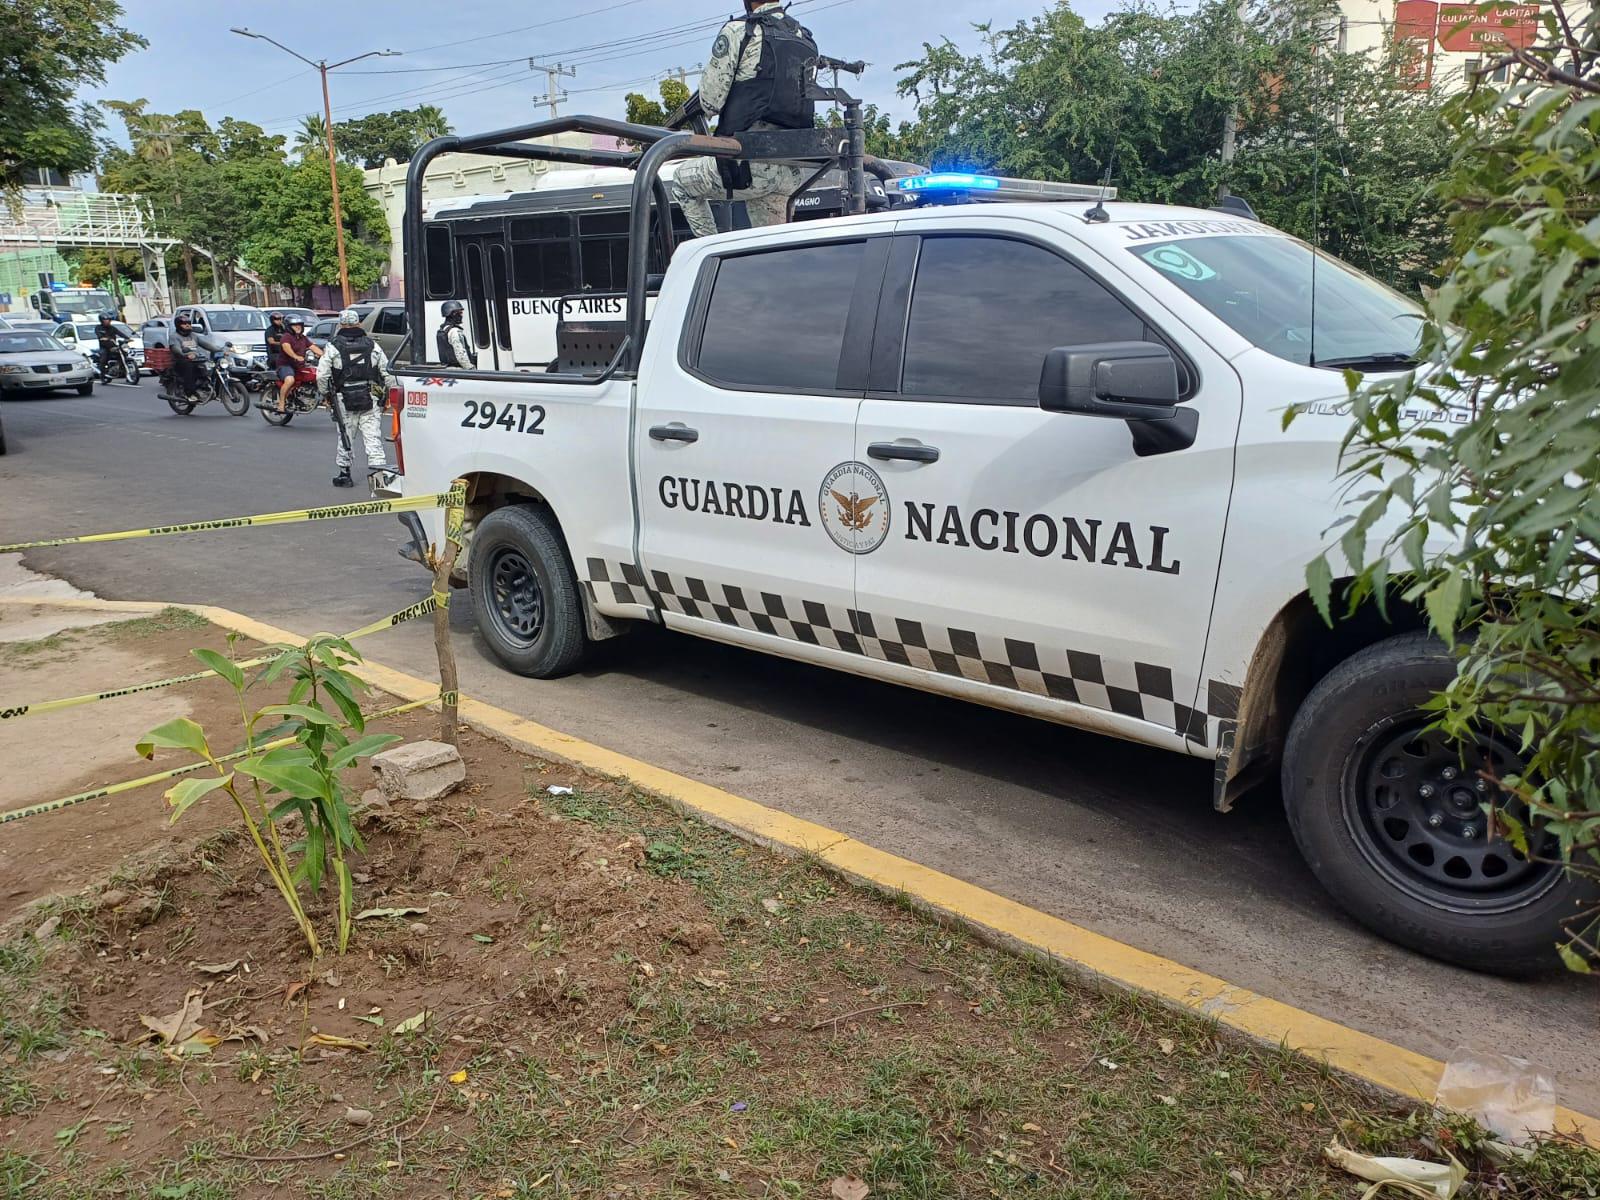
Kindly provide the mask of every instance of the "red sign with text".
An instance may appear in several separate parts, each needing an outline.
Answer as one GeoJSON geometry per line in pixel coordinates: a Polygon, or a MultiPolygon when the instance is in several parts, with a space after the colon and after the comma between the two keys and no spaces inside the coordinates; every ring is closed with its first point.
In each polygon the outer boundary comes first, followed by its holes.
{"type": "Polygon", "coordinates": [[[1537,41],[1541,25],[1541,6],[1537,4],[1501,4],[1485,14],[1476,3],[1439,4],[1437,35],[1439,46],[1446,51],[1462,53],[1490,52],[1508,47],[1527,48],[1537,41]]]}

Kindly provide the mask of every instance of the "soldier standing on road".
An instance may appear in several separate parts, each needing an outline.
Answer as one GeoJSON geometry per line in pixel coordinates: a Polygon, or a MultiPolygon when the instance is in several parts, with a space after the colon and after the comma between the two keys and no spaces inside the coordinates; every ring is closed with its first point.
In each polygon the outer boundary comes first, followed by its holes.
{"type": "MultiPolygon", "coordinates": [[[[815,128],[815,102],[806,98],[819,52],[811,33],[785,12],[778,0],[745,0],[746,16],[730,20],[719,33],[703,77],[700,99],[708,120],[717,120],[715,134],[732,137],[747,131],[815,128]]],[[[800,168],[782,163],[706,158],[689,159],[678,169],[672,184],[673,199],[682,209],[695,237],[718,233],[710,200],[744,200],[752,228],[786,222],[788,201],[805,180],[800,168]]]]}
{"type": "Polygon", "coordinates": [[[360,313],[348,308],[339,316],[339,329],[327,346],[318,365],[317,382],[318,395],[325,398],[332,394],[332,407],[340,435],[336,458],[338,473],[333,479],[334,487],[354,487],[351,471],[354,441],[359,438],[363,443],[369,475],[389,472],[382,436],[382,408],[377,402],[374,389],[399,387],[383,349],[362,329],[360,313]]]}
{"type": "Polygon", "coordinates": [[[439,361],[447,366],[468,370],[477,368],[477,355],[464,328],[464,306],[460,301],[450,300],[443,305],[442,312],[444,323],[436,335],[439,361]]]}

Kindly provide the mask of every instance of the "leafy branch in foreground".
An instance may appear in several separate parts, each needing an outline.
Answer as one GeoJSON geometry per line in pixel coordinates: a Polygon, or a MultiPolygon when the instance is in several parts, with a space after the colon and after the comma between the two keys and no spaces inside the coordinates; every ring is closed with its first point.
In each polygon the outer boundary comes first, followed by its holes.
{"type": "Polygon", "coordinates": [[[319,893],[330,871],[337,888],[337,943],[340,954],[347,950],[352,926],[352,881],[346,853],[363,849],[339,772],[401,740],[393,734],[368,735],[358,698],[371,689],[348,669],[363,660],[346,639],[322,635],[299,649],[277,647],[278,656],[252,681],[239,665],[217,652],[197,648],[192,655],[235,689],[245,736],[245,758],[226,764],[213,751],[204,728],[187,717],[171,721],[148,733],[137,745],[138,753],[149,759],[158,748],[192,752],[214,769],[213,776],[185,779],[165,793],[174,823],[199,801],[220,792],[233,802],[264,865],[303,935],[313,958],[322,954],[317,932],[301,901],[301,885],[319,893]],[[272,684],[286,676],[292,681],[286,702],[249,712],[246,697],[252,686],[272,684]],[[304,836],[286,845],[279,828],[291,815],[299,816],[304,836]]]}
{"type": "MultiPolygon", "coordinates": [[[[1457,678],[1436,703],[1440,727],[1459,738],[1489,725],[1520,737],[1526,769],[1500,782],[1526,807],[1529,824],[1496,812],[1501,833],[1525,856],[1550,856],[1592,876],[1600,857],[1600,441],[1600,95],[1600,11],[1576,25],[1558,2],[1548,15],[1542,44],[1506,56],[1513,76],[1502,90],[1480,84],[1444,111],[1454,138],[1454,161],[1439,187],[1455,236],[1455,266],[1431,302],[1417,371],[1366,383],[1350,375],[1355,423],[1345,442],[1345,469],[1360,508],[1343,520],[1340,549],[1357,573],[1346,595],[1352,607],[1398,593],[1423,608],[1434,630],[1458,651],[1457,678]]],[[[1560,954],[1569,967],[1586,972],[1600,956],[1600,907],[1572,913],[1560,954]]],[[[1336,572],[1325,555],[1308,570],[1314,596],[1327,616],[1336,572]]]]}

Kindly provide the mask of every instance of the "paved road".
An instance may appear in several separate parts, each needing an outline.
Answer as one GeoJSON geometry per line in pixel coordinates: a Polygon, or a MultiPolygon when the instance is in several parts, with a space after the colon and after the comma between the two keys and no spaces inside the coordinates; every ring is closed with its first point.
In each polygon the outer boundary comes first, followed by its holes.
{"type": "MultiPolygon", "coordinates": [[[[452,609],[464,687],[470,694],[580,736],[805,816],[1112,936],[1442,1059],[1462,1045],[1518,1054],[1557,1070],[1565,1105],[1600,1114],[1600,989],[1573,977],[1518,984],[1476,976],[1424,960],[1364,933],[1332,906],[1295,855],[1276,797],[1260,795],[1226,818],[1209,809],[1209,771],[1204,764],[914,692],[649,629],[606,646],[582,675],[549,684],[517,679],[496,668],[473,633],[467,604],[452,609]]],[[[330,487],[334,433],[326,418],[304,419],[282,431],[208,407],[185,419],[169,413],[148,384],[99,390],[94,397],[6,401],[3,416],[14,454],[0,460],[0,542],[303,507],[352,497],[330,487]]],[[[299,632],[353,628],[423,596],[420,570],[398,558],[399,525],[381,518],[30,553],[26,564],[110,597],[218,603],[299,632]]],[[[433,663],[428,628],[414,623],[365,644],[373,658],[425,676],[433,663]]]]}

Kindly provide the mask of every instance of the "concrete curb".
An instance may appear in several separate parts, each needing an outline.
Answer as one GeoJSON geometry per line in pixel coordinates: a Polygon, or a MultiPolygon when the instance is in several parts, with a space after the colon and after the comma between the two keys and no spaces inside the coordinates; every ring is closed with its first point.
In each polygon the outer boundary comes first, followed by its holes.
{"type": "MultiPolygon", "coordinates": [[[[534,753],[563,760],[606,776],[626,779],[737,835],[778,848],[813,856],[856,881],[907,897],[932,912],[954,918],[1012,947],[1042,954],[1086,979],[1142,992],[1169,1005],[1208,1018],[1266,1045],[1287,1047],[1382,1088],[1421,1103],[1432,1103],[1444,1063],[1126,944],[856,840],[844,834],[550,728],[463,696],[459,712],[470,725],[534,753]]],[[[186,609],[220,626],[265,643],[302,644],[306,638],[224,609],[199,605],[170,605],[78,599],[0,597],[0,605],[29,605],[151,614],[169,606],[186,609]]],[[[370,662],[359,673],[375,686],[407,702],[438,695],[438,684],[370,662]]],[[[1560,1107],[1557,1128],[1600,1148],[1600,1118],[1560,1107]]]]}

